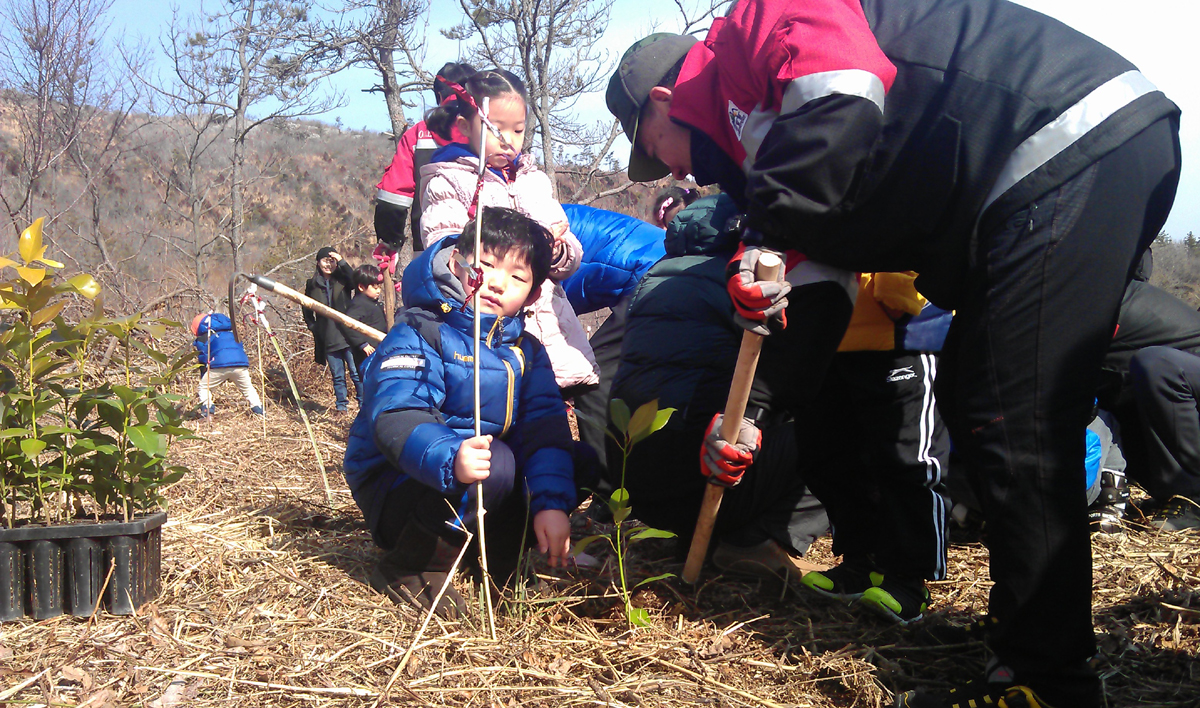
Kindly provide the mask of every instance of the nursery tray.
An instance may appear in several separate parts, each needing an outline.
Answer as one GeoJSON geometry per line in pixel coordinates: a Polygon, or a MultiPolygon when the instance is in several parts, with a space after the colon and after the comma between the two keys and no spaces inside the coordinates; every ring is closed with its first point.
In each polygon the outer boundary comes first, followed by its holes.
{"type": "Polygon", "coordinates": [[[159,593],[161,568],[161,527],[166,519],[166,512],[160,512],[127,522],[119,521],[84,522],[47,526],[33,525],[10,529],[0,529],[0,622],[29,616],[40,620],[68,613],[75,616],[90,616],[101,601],[108,613],[130,615],[159,593]]]}

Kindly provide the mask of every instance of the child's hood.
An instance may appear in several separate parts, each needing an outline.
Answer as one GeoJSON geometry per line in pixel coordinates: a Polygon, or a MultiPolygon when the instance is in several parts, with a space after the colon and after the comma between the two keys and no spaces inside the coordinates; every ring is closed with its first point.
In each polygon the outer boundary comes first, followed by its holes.
{"type": "MultiPolygon", "coordinates": [[[[463,310],[462,306],[469,297],[462,284],[450,269],[449,260],[460,237],[456,235],[444,238],[426,250],[406,268],[401,286],[402,301],[407,306],[433,310],[444,315],[445,320],[457,328],[468,328],[472,326],[472,314],[469,309],[463,310]]],[[[514,340],[523,330],[522,318],[518,316],[500,318],[505,340],[514,340]]],[[[481,330],[490,331],[495,323],[497,315],[483,314],[481,318],[481,330]]]]}

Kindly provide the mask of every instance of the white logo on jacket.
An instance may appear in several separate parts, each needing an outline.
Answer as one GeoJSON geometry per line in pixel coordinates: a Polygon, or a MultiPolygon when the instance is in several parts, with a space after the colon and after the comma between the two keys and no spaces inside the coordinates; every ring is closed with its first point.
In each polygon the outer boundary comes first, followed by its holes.
{"type": "Polygon", "coordinates": [[[741,141],[743,129],[748,119],[748,114],[743,111],[730,100],[728,103],[728,114],[730,123],[738,140],[741,141]]]}
{"type": "Polygon", "coordinates": [[[900,368],[891,370],[886,379],[887,382],[895,382],[909,379],[916,378],[917,374],[913,370],[912,366],[907,366],[900,368]]]}
{"type": "Polygon", "coordinates": [[[425,366],[425,361],[424,357],[416,355],[396,355],[388,358],[380,364],[380,370],[401,369],[416,370],[425,366]]]}

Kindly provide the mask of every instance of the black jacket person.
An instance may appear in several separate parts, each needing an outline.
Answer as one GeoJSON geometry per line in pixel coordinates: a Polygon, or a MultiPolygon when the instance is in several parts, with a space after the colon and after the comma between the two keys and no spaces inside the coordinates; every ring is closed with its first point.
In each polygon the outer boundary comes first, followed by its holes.
{"type": "MultiPolygon", "coordinates": [[[[981,704],[1024,696],[1039,705],[1098,707],[1102,702],[1100,682],[1086,663],[1096,652],[1091,619],[1091,563],[1085,499],[1078,485],[1086,424],[1123,291],[1139,255],[1156,235],[1171,206],[1179,175],[1178,110],[1137,68],[1111,50],[1050,18],[1003,0],[742,0],[699,42],[676,35],[654,35],[627,50],[610,82],[606,100],[634,145],[629,171],[634,180],[692,173],[700,184],[717,183],[740,199],[748,223],[739,260],[731,265],[730,293],[742,316],[761,321],[783,310],[790,284],[753,282],[752,266],[764,248],[796,249],[812,259],[856,271],[918,271],[918,288],[937,305],[957,312],[943,351],[936,392],[948,427],[982,493],[990,534],[991,612],[1000,624],[989,641],[1010,682],[977,685],[954,694],[905,694],[899,705],[942,706],[973,700],[981,704]]],[[[809,281],[791,289],[789,314],[821,284],[809,281]]],[[[804,346],[834,346],[823,339],[804,346]]]]}

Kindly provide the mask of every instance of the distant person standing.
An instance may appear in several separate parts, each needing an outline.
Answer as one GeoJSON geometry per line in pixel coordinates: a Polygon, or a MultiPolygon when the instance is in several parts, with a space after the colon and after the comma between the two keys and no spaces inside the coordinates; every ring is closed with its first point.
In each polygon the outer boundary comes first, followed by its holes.
{"type": "MultiPolygon", "coordinates": [[[[319,365],[328,365],[330,371],[335,394],[337,412],[348,411],[348,390],[346,384],[347,370],[354,385],[356,400],[359,396],[361,382],[349,345],[336,323],[331,319],[319,315],[309,308],[301,308],[306,325],[314,337],[314,361],[319,365]]],[[[316,253],[316,273],[306,282],[305,295],[340,312],[344,312],[349,304],[353,270],[332,247],[323,247],[316,253]]]]}
{"type": "MultiPolygon", "coordinates": [[[[452,128],[450,139],[445,139],[431,131],[423,119],[405,131],[398,144],[396,152],[377,187],[374,222],[377,239],[398,251],[403,245],[405,221],[411,221],[411,234],[419,234],[421,210],[419,183],[420,168],[428,163],[434,150],[451,142],[462,142],[466,140],[456,128],[452,128]]],[[[437,72],[437,76],[460,85],[476,71],[469,64],[448,62],[437,72]]],[[[445,84],[435,79],[432,90],[439,106],[454,95],[445,84]]],[[[413,251],[423,250],[424,246],[420,238],[413,238],[413,251]]]]}

